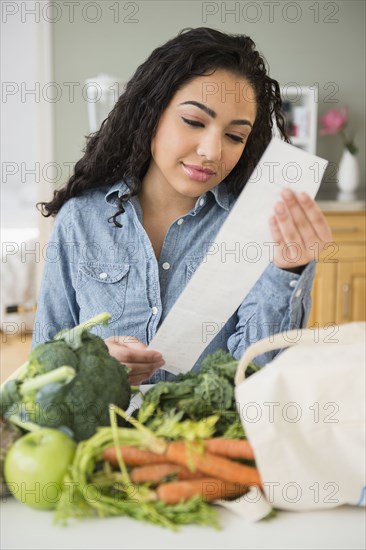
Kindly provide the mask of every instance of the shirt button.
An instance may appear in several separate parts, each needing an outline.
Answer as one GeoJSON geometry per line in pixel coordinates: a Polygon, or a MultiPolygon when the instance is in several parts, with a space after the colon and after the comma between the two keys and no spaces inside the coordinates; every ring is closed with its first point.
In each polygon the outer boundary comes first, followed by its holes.
{"type": "Polygon", "coordinates": [[[296,291],[295,296],[297,298],[301,295],[302,291],[302,289],[300,288],[296,291]]]}
{"type": "Polygon", "coordinates": [[[164,262],[162,265],[162,267],[165,271],[166,270],[170,269],[170,264],[168,262],[164,262]]]}
{"type": "Polygon", "coordinates": [[[297,285],[297,280],[292,280],[289,282],[289,286],[293,288],[297,285]]]}
{"type": "Polygon", "coordinates": [[[152,306],[152,314],[155,315],[158,313],[158,308],[154,306],[153,308],[152,306]]]}
{"type": "Polygon", "coordinates": [[[108,277],[108,274],[104,272],[102,272],[101,274],[100,272],[99,278],[104,280],[105,279],[108,277]]]}
{"type": "Polygon", "coordinates": [[[203,198],[201,198],[199,202],[199,205],[202,206],[205,204],[205,199],[203,198]]]}
{"type": "Polygon", "coordinates": [[[177,225],[179,225],[179,226],[183,224],[184,220],[181,218],[177,221],[177,225]]]}

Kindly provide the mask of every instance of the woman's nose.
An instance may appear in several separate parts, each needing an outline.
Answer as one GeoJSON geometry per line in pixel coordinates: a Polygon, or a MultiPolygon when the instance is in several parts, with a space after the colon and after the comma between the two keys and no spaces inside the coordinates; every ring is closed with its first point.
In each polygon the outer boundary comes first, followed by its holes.
{"type": "Polygon", "coordinates": [[[214,134],[208,134],[202,135],[200,140],[197,146],[197,155],[204,157],[209,161],[216,162],[220,161],[222,152],[222,147],[221,138],[214,134]]]}

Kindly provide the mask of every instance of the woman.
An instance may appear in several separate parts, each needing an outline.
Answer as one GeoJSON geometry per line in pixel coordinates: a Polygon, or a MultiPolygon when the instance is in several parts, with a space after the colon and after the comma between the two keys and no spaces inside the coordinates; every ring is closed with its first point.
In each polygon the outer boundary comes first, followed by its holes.
{"type": "MultiPolygon", "coordinates": [[[[57,215],[48,251],[37,311],[34,344],[49,338],[62,328],[73,326],[102,311],[108,311],[112,317],[108,327],[100,328],[99,335],[106,339],[110,353],[131,368],[130,382],[134,384],[175,378],[162,369],[165,360],[160,353],[145,349],[205,254],[205,244],[212,241],[270,140],[274,117],[281,134],[288,141],[285,131],[278,83],[268,76],[264,61],[250,38],[242,35],[232,36],[206,27],[183,31],[153,52],[137,70],[100,130],[89,137],[84,156],[76,164],[74,173],[64,188],[55,192],[52,202],[42,203],[45,215],[57,215]]],[[[304,193],[297,195],[286,189],[269,222],[273,239],[278,243],[273,261],[242,304],[202,354],[194,368],[198,368],[204,356],[219,348],[226,349],[238,359],[250,342],[269,333],[305,326],[310,308],[310,294],[314,270],[313,253],[315,242],[320,250],[331,237],[326,221],[314,201],[304,193]],[[287,243],[294,241],[301,247],[301,253],[293,262],[282,252],[287,243]]],[[[273,353],[259,359],[263,363],[272,357],[273,353]]]]}

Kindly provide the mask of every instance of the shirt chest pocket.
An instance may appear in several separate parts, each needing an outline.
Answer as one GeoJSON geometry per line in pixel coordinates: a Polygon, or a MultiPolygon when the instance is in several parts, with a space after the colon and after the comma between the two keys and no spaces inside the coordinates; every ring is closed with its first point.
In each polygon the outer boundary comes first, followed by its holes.
{"type": "Polygon", "coordinates": [[[76,289],[76,296],[80,309],[79,320],[82,322],[101,312],[106,312],[110,313],[111,317],[109,325],[117,321],[121,316],[123,312],[125,304],[126,290],[128,274],[130,267],[128,264],[117,264],[94,262],[79,262],[76,289]]]}

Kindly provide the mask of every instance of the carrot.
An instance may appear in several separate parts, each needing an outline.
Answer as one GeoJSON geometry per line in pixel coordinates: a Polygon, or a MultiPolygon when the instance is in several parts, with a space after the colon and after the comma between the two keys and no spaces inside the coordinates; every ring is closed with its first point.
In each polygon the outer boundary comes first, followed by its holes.
{"type": "Polygon", "coordinates": [[[207,452],[217,455],[224,456],[229,458],[240,459],[253,460],[255,459],[253,450],[248,441],[246,440],[231,439],[225,438],[213,438],[204,440],[204,447],[207,452]]]}
{"type": "Polygon", "coordinates": [[[129,473],[132,482],[137,484],[140,483],[150,482],[153,483],[158,483],[166,477],[170,475],[178,474],[180,467],[179,465],[166,463],[164,464],[154,464],[147,466],[139,466],[132,469],[129,473]]]}
{"type": "Polygon", "coordinates": [[[243,495],[247,492],[247,487],[244,487],[237,483],[233,483],[209,477],[196,480],[184,481],[175,481],[160,484],[156,490],[158,499],[168,504],[176,504],[182,501],[188,500],[197,495],[201,497],[205,501],[210,501],[243,495]]]}
{"type": "MultiPolygon", "coordinates": [[[[252,485],[263,486],[257,469],[253,467],[238,463],[227,458],[208,452],[201,454],[194,451],[194,443],[190,444],[188,451],[184,441],[173,441],[167,444],[167,448],[164,454],[155,453],[151,451],[139,449],[138,447],[125,445],[120,446],[122,457],[127,466],[140,466],[157,464],[162,465],[170,463],[184,467],[186,469],[177,472],[180,479],[186,479],[190,476],[187,470],[187,464],[193,464],[195,469],[207,476],[245,485],[252,485]]],[[[115,466],[118,466],[116,447],[110,447],[103,451],[103,459],[115,466]]],[[[197,478],[196,474],[190,477],[197,478]]]]}
{"type": "Polygon", "coordinates": [[[200,479],[204,477],[204,473],[201,472],[197,470],[198,471],[192,471],[188,469],[188,468],[184,466],[180,466],[180,470],[178,474],[178,479],[181,480],[189,480],[200,479]]]}
{"type": "MultiPolygon", "coordinates": [[[[139,448],[134,446],[122,445],[120,448],[123,460],[127,466],[135,466],[157,464],[163,464],[167,462],[165,455],[155,453],[151,451],[139,449],[139,448]]],[[[118,466],[116,447],[112,447],[104,449],[102,456],[104,460],[115,466],[118,466]]]]}
{"type": "Polygon", "coordinates": [[[195,469],[200,471],[211,477],[248,486],[251,485],[262,486],[262,484],[258,470],[256,468],[238,463],[232,460],[209,453],[200,454],[193,449],[193,443],[188,450],[184,441],[173,441],[168,444],[165,456],[168,461],[185,466],[189,464],[193,465],[195,469]]]}
{"type": "Polygon", "coordinates": [[[167,463],[165,464],[154,464],[146,466],[138,466],[131,469],[130,474],[131,481],[137,484],[148,482],[157,484],[169,475],[176,475],[178,480],[199,479],[205,475],[199,472],[192,472],[185,467],[175,464],[167,463]]]}

